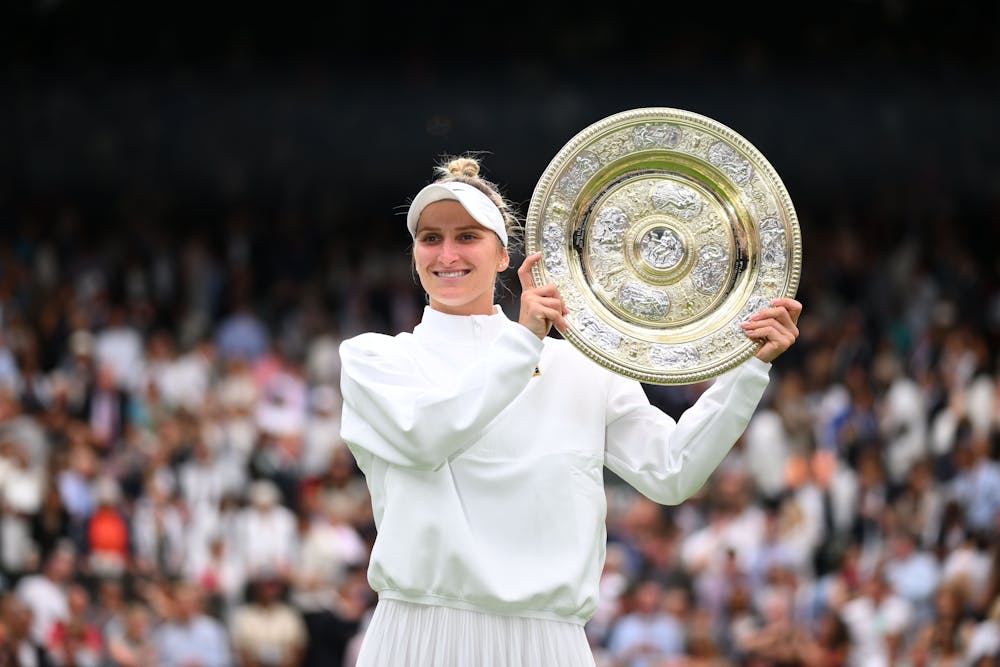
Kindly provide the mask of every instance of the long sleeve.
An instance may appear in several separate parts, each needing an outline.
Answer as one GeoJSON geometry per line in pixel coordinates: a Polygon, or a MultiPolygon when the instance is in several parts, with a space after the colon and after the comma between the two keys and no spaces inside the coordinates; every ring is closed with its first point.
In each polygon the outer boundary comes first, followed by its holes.
{"type": "Polygon", "coordinates": [[[431,351],[414,343],[404,344],[397,338],[366,334],[344,342],[340,347],[343,406],[341,435],[356,454],[368,453],[396,465],[433,470],[475,442],[485,429],[526,386],[540,358],[543,343],[523,326],[507,326],[491,343],[486,344],[457,369],[448,367],[456,362],[446,354],[435,360],[430,359],[431,351]]]}
{"type": "Polygon", "coordinates": [[[638,382],[618,379],[612,384],[606,433],[605,463],[607,467],[650,499],[665,504],[678,504],[696,492],[719,464],[746,427],[768,383],[769,364],[752,357],[737,368],[719,377],[677,421],[651,405],[638,382]]]}

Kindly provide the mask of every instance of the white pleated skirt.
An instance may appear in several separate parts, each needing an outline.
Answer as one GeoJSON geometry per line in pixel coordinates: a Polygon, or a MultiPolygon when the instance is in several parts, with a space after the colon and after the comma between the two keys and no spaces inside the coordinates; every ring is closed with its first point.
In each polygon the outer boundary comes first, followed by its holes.
{"type": "Polygon", "coordinates": [[[357,667],[594,667],[595,663],[583,627],[574,623],[491,614],[454,608],[416,604],[388,599],[380,599],[362,641],[357,667]]]}

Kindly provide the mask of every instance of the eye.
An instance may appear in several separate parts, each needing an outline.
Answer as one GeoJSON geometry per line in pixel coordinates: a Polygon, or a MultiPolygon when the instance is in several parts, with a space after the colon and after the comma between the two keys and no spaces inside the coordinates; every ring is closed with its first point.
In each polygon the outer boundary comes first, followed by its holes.
{"type": "Polygon", "coordinates": [[[474,240],[478,239],[478,234],[471,232],[464,232],[460,237],[460,239],[465,240],[474,240]]]}
{"type": "Polygon", "coordinates": [[[435,243],[439,241],[439,236],[434,233],[426,233],[419,238],[420,242],[425,244],[430,243],[435,243]]]}

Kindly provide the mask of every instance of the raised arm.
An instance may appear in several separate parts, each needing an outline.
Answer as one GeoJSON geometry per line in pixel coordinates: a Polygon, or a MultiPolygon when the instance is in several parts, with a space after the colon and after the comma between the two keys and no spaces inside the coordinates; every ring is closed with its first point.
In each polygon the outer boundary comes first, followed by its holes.
{"type": "Polygon", "coordinates": [[[742,327],[747,336],[760,343],[756,356],[716,379],[712,386],[676,422],[649,403],[639,383],[619,379],[613,384],[609,401],[605,459],[606,466],[651,499],[666,504],[676,504],[696,493],[719,464],[745,429],[767,385],[770,363],[794,344],[799,334],[797,325],[803,305],[790,297],[772,300],[770,307],[753,315],[742,327]]]}
{"type": "Polygon", "coordinates": [[[753,357],[739,367],[719,377],[677,421],[650,404],[639,383],[622,379],[614,385],[606,434],[605,465],[620,477],[652,500],[665,504],[678,504],[696,492],[720,463],[747,425],[767,385],[770,365],[753,357]]]}
{"type": "Polygon", "coordinates": [[[434,469],[475,442],[483,431],[526,386],[540,357],[543,342],[523,326],[509,326],[503,331],[478,359],[456,373],[452,381],[444,383],[431,379],[395,339],[368,334],[343,342],[340,349],[342,367],[341,386],[343,397],[342,436],[356,454],[360,450],[400,466],[434,469]]]}

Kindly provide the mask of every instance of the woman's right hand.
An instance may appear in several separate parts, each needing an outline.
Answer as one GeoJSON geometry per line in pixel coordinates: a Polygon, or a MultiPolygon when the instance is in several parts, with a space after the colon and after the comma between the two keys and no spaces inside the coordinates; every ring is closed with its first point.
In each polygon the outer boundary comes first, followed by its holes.
{"type": "Polygon", "coordinates": [[[553,325],[562,333],[566,330],[567,324],[564,318],[568,311],[555,285],[551,284],[536,287],[531,269],[542,257],[541,252],[527,256],[518,271],[518,275],[522,289],[520,305],[519,323],[526,327],[540,339],[544,339],[553,325]]]}

